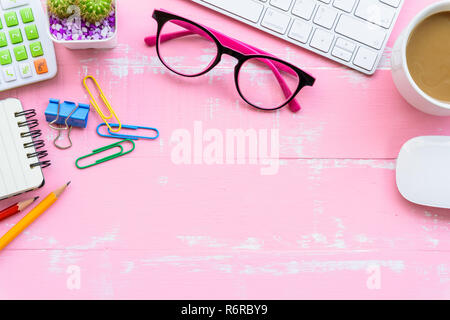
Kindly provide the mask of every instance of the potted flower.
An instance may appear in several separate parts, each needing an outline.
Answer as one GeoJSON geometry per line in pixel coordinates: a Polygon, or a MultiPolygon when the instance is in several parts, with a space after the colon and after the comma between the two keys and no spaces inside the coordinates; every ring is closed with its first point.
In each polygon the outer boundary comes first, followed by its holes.
{"type": "Polygon", "coordinates": [[[54,42],[62,44],[70,49],[103,48],[111,48],[117,45],[117,0],[47,0],[47,9],[49,20],[49,33],[51,38],[54,42]]]}

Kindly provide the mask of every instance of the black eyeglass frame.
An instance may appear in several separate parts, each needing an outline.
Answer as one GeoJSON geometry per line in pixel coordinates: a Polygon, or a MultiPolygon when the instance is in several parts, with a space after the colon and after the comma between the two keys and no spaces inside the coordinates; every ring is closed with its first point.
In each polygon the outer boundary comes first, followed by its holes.
{"type": "Polygon", "coordinates": [[[301,90],[306,86],[313,86],[315,79],[307,73],[290,63],[276,57],[260,54],[244,54],[236,50],[223,45],[211,31],[199,24],[183,17],[167,12],[159,10],[154,10],[152,17],[156,20],[157,24],[156,48],[158,57],[166,68],[178,75],[190,78],[202,76],[210,71],[220,63],[224,54],[229,55],[239,60],[235,67],[234,74],[235,86],[241,98],[251,106],[260,110],[269,111],[274,111],[284,107],[293,101],[301,90]],[[162,30],[165,24],[172,20],[181,21],[192,25],[204,32],[214,41],[217,47],[217,54],[215,60],[203,71],[194,75],[189,75],[183,74],[174,70],[165,62],[160,53],[160,38],[162,30]],[[249,60],[259,58],[271,60],[281,64],[283,64],[291,69],[298,75],[299,81],[297,88],[292,94],[290,98],[281,105],[273,108],[263,108],[248,101],[243,94],[239,86],[239,74],[243,65],[249,60]]]}

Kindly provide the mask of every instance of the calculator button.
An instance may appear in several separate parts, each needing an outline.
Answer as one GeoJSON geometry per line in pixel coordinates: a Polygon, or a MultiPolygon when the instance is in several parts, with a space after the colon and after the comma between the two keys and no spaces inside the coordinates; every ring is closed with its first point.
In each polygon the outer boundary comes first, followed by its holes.
{"type": "Polygon", "coordinates": [[[4,32],[0,32],[0,47],[4,47],[7,46],[8,43],[7,40],[6,34],[4,32]]]}
{"type": "Polygon", "coordinates": [[[7,26],[10,27],[17,26],[19,24],[17,16],[15,12],[7,12],[9,13],[5,13],[4,18],[5,16],[5,21],[7,26]]]}
{"type": "Polygon", "coordinates": [[[42,47],[41,42],[37,41],[39,42],[34,42],[30,44],[30,50],[33,57],[38,57],[44,55],[42,47]]]}
{"type": "Polygon", "coordinates": [[[23,23],[29,23],[34,21],[34,16],[31,8],[25,8],[20,10],[20,13],[23,23]]]}
{"type": "Polygon", "coordinates": [[[12,44],[17,44],[23,42],[22,34],[20,29],[12,29],[14,30],[10,30],[9,33],[12,44]]]}
{"type": "Polygon", "coordinates": [[[3,25],[1,19],[0,20],[0,30],[3,29],[3,25]]]}
{"type": "Polygon", "coordinates": [[[9,67],[4,69],[3,72],[3,76],[5,81],[8,82],[15,81],[17,79],[15,71],[13,66],[11,66],[9,67]]]}
{"type": "Polygon", "coordinates": [[[0,64],[3,65],[7,65],[12,63],[11,55],[9,50],[4,50],[0,51],[0,64]]]}
{"type": "Polygon", "coordinates": [[[29,3],[29,0],[1,0],[1,4],[3,9],[5,10],[21,6],[25,5],[29,3]]]}
{"type": "Polygon", "coordinates": [[[27,39],[29,40],[33,40],[39,38],[38,31],[36,25],[30,25],[26,27],[25,26],[25,31],[27,39]]]}
{"type": "Polygon", "coordinates": [[[14,48],[14,52],[16,60],[18,61],[22,61],[28,59],[28,57],[27,52],[25,46],[21,45],[23,46],[18,46],[14,48]]]}
{"type": "Polygon", "coordinates": [[[34,63],[37,74],[43,74],[48,72],[48,68],[45,57],[34,61],[34,63]]]}
{"type": "Polygon", "coordinates": [[[21,63],[19,66],[19,70],[22,78],[28,78],[32,76],[32,69],[30,64],[28,63],[21,63]]]}
{"type": "Polygon", "coordinates": [[[5,10],[21,6],[25,5],[29,3],[29,0],[0,0],[2,8],[5,10]]]}

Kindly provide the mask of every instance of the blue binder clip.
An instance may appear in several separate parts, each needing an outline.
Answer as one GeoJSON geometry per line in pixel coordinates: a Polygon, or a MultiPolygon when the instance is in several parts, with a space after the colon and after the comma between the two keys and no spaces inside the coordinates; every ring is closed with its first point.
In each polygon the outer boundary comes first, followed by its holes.
{"type": "MultiPolygon", "coordinates": [[[[108,128],[108,134],[103,134],[99,131],[102,126],[106,126],[106,123],[101,123],[97,128],[97,134],[102,137],[109,138],[123,139],[136,140],[142,139],[153,140],[157,139],[159,136],[159,131],[155,128],[141,126],[127,125],[121,125],[122,129],[126,129],[137,130],[141,129],[153,131],[157,134],[154,136],[144,136],[130,135],[126,135],[114,133],[108,128]]],[[[109,125],[113,128],[117,128],[120,126],[117,124],[111,124],[109,125]]]]}
{"type": "Polygon", "coordinates": [[[70,127],[75,127],[86,128],[87,126],[88,119],[90,108],[88,104],[79,103],[78,106],[73,102],[69,101],[65,101],[59,105],[60,100],[54,99],[50,99],[49,104],[45,112],[46,122],[62,125],[67,125],[70,127]],[[69,118],[66,123],[66,119],[69,118]]]}

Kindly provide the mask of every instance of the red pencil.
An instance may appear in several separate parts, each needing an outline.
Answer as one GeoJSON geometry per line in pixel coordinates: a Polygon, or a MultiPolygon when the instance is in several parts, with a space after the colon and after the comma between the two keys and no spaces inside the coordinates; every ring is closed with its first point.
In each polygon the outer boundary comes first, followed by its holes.
{"type": "Polygon", "coordinates": [[[30,205],[38,199],[40,197],[35,197],[35,198],[20,202],[9,207],[2,211],[0,211],[0,221],[5,219],[24,210],[30,205]]]}

